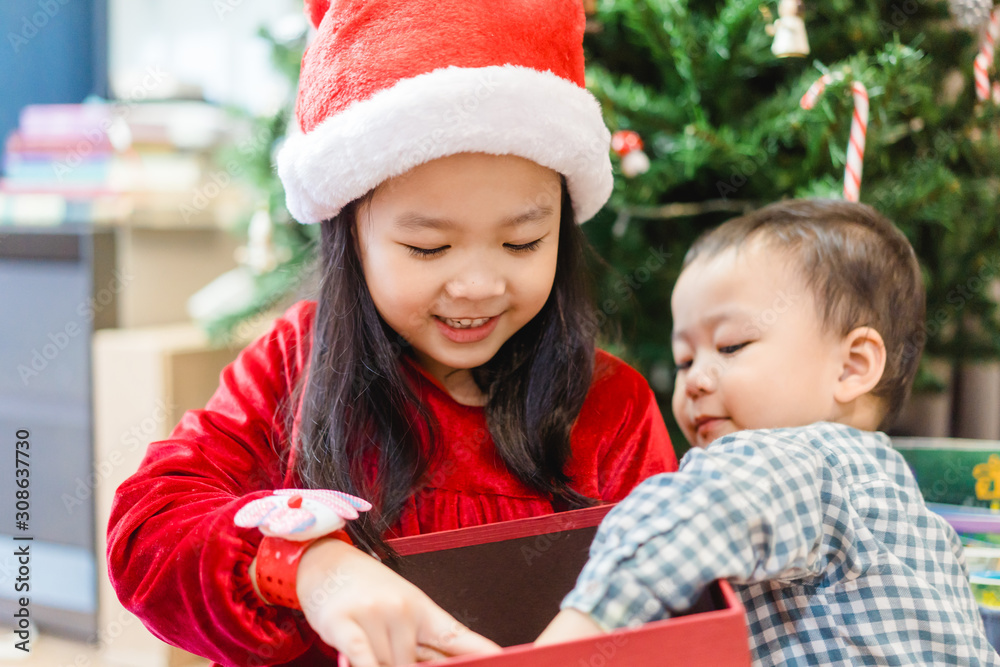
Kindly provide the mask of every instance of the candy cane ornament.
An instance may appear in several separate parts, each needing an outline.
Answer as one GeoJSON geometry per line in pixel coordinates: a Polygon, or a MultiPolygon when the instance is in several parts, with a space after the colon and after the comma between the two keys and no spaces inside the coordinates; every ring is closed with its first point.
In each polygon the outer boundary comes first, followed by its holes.
{"type": "Polygon", "coordinates": [[[995,56],[995,43],[1000,35],[1000,7],[993,10],[988,24],[985,30],[981,47],[974,60],[973,70],[976,93],[979,100],[983,101],[990,98],[991,92],[989,70],[993,67],[995,56]]]}
{"type": "Polygon", "coordinates": [[[803,109],[808,110],[812,109],[815,105],[818,99],[825,89],[827,85],[833,82],[834,77],[828,73],[823,75],[808,88],[805,94],[801,97],[800,105],[803,109]]]}
{"type": "Polygon", "coordinates": [[[979,52],[976,56],[974,60],[973,70],[976,94],[979,100],[985,100],[989,97],[990,89],[990,81],[989,77],[990,59],[988,55],[983,52],[979,52]]]}
{"type": "MultiPolygon", "coordinates": [[[[854,81],[851,86],[854,103],[854,109],[847,152],[844,181],[844,198],[853,202],[859,201],[860,187],[863,168],[863,160],[869,116],[869,99],[866,87],[860,81],[854,81]]],[[[810,86],[801,99],[800,104],[803,109],[808,110],[813,108],[828,84],[843,77],[840,74],[836,77],[830,74],[825,74],[810,86]]]]}

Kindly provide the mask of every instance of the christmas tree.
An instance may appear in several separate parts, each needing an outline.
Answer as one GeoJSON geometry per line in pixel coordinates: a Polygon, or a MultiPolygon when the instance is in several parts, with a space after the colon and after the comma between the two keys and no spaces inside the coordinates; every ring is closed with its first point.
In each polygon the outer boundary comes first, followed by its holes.
{"type": "MultiPolygon", "coordinates": [[[[990,4],[903,1],[888,3],[837,0],[807,5],[802,16],[811,51],[807,57],[777,57],[778,38],[768,6],[744,0],[711,3],[674,0],[599,0],[585,42],[588,55],[588,86],[601,102],[610,129],[638,132],[649,158],[649,171],[628,177],[618,173],[612,202],[584,228],[596,249],[614,268],[603,280],[602,307],[609,318],[624,314],[621,353],[649,377],[668,415],[673,370],[669,347],[669,296],[685,251],[700,232],[748,209],[787,197],[841,197],[854,107],[853,83],[863,83],[871,104],[859,197],[895,221],[911,240],[925,269],[928,288],[927,355],[950,357],[1000,357],[1000,322],[993,285],[1000,270],[1000,153],[997,104],[976,99],[972,67],[988,26],[990,4]],[[830,82],[812,109],[801,108],[802,96],[825,73],[830,82]],[[653,251],[668,258],[654,271],[648,270],[653,251]]],[[[925,372],[919,380],[924,388],[936,381],[925,372]]],[[[790,13],[782,2],[780,22],[790,13]]]]}

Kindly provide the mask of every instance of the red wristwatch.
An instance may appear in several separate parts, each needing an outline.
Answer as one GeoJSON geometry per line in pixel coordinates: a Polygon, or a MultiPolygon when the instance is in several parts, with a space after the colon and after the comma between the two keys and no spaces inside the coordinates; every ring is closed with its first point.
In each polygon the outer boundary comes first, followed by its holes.
{"type": "Polygon", "coordinates": [[[269,604],[301,609],[296,590],[298,566],[303,554],[316,540],[326,537],[333,537],[353,546],[353,542],[343,528],[347,520],[357,519],[360,512],[369,511],[372,506],[367,501],[339,491],[322,489],[277,489],[269,496],[259,497],[243,506],[234,516],[234,524],[243,528],[258,527],[265,535],[260,544],[254,567],[254,583],[261,598],[269,604]],[[297,538],[289,541],[285,536],[297,538]]]}
{"type": "MultiPolygon", "coordinates": [[[[265,537],[260,544],[256,559],[256,580],[257,588],[261,596],[268,604],[302,610],[296,588],[298,567],[303,554],[317,540],[293,541],[275,537],[265,537]]],[[[353,541],[343,529],[325,536],[338,539],[353,546],[353,541]]]]}

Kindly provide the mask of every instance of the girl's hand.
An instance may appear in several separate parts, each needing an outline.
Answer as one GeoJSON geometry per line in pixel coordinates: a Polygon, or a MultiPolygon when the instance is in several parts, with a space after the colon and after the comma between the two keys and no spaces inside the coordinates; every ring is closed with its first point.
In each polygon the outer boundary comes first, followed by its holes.
{"type": "Polygon", "coordinates": [[[335,538],[316,541],[303,555],[299,565],[296,587],[306,620],[324,642],[340,651],[354,667],[371,667],[408,665],[418,661],[461,655],[496,653],[502,651],[498,645],[464,627],[415,586],[364,552],[335,538]]]}
{"type": "Polygon", "coordinates": [[[566,608],[559,612],[537,639],[534,645],[542,645],[558,643],[604,633],[604,632],[591,617],[584,613],[572,608],[566,608]]]}

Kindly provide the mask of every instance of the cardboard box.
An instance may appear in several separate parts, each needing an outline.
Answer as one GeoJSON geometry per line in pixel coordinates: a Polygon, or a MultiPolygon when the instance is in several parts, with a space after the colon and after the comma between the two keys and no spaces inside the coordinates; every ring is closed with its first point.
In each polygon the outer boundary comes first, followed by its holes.
{"type": "Polygon", "coordinates": [[[613,506],[608,505],[544,516],[398,539],[389,542],[402,557],[396,569],[462,623],[508,649],[495,656],[456,658],[438,663],[466,667],[526,667],[552,665],[631,667],[660,664],[738,666],[751,665],[743,605],[726,581],[715,582],[689,614],[603,635],[561,644],[537,647],[530,645],[557,613],[562,598],[571,590],[585,562],[598,525],[613,506]]]}
{"type": "MultiPolygon", "coordinates": [[[[94,464],[98,483],[95,491],[98,562],[105,563],[106,529],[114,493],[118,486],[137,469],[149,443],[167,438],[186,410],[203,408],[217,387],[221,370],[237,356],[238,349],[210,347],[203,332],[191,324],[97,331],[94,340],[94,387],[95,443],[94,464]]],[[[98,640],[102,665],[157,667],[203,666],[209,662],[161,642],[151,634],[136,617],[122,607],[111,587],[105,566],[98,569],[98,640]]]]}
{"type": "Polygon", "coordinates": [[[140,327],[187,322],[191,319],[187,312],[187,300],[195,293],[216,278],[236,266],[234,252],[239,243],[238,237],[226,229],[207,227],[190,227],[154,228],[135,225],[124,225],[115,229],[117,249],[116,274],[109,287],[118,290],[118,326],[124,328],[140,327]]]}

